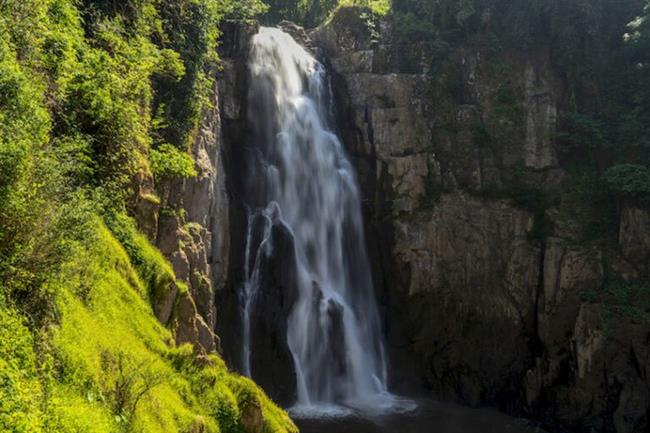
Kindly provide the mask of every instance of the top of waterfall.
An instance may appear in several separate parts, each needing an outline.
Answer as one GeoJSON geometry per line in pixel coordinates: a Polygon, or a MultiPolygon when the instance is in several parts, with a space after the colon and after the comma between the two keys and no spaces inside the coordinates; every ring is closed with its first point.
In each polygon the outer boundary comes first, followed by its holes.
{"type": "MultiPolygon", "coordinates": [[[[251,65],[257,69],[271,68],[287,78],[284,82],[294,84],[289,88],[283,89],[292,95],[301,94],[303,90],[301,77],[295,76],[299,71],[303,71],[310,75],[318,73],[322,68],[319,62],[302,46],[295,41],[293,37],[279,28],[267,27],[261,27],[258,34],[254,36],[251,53],[251,65]]],[[[253,75],[258,75],[261,70],[253,70],[253,75]]]]}

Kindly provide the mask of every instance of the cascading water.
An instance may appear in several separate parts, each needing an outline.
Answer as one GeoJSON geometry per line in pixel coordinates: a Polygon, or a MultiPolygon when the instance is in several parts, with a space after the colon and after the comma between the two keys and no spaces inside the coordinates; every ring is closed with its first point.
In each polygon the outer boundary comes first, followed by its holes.
{"type": "Polygon", "coordinates": [[[270,206],[259,213],[268,219],[257,252],[251,251],[251,232],[249,228],[246,250],[246,281],[244,285],[244,373],[250,374],[250,306],[261,287],[257,266],[260,254],[270,254],[269,228],[272,218],[280,219],[291,231],[295,245],[298,294],[288,319],[287,342],[295,363],[298,407],[307,410],[337,405],[363,409],[377,409],[395,401],[387,391],[386,362],[379,318],[365,243],[359,189],[355,174],[340,141],[327,125],[331,98],[324,67],[289,35],[278,29],[263,27],[253,39],[250,56],[251,82],[249,97],[249,121],[252,130],[249,144],[254,149],[255,185],[259,203],[270,206]]]}
{"type": "Polygon", "coordinates": [[[242,374],[252,377],[251,364],[251,310],[260,286],[260,263],[264,255],[268,255],[272,253],[270,238],[273,221],[271,215],[266,211],[259,214],[263,220],[262,238],[254,257],[251,257],[253,246],[253,237],[254,219],[258,214],[254,214],[249,211],[248,214],[244,270],[246,276],[241,293],[243,299],[241,300],[243,321],[242,370],[242,374]]]}

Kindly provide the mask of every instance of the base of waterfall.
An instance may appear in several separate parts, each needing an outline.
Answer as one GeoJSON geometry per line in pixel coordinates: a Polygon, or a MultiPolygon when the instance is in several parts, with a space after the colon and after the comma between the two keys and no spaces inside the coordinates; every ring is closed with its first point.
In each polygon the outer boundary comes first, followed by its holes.
{"type": "Polygon", "coordinates": [[[476,409],[426,399],[404,400],[412,405],[410,410],[364,413],[354,409],[343,411],[337,410],[338,406],[330,406],[331,413],[317,413],[310,416],[301,416],[308,414],[300,412],[297,417],[292,410],[290,414],[302,433],[460,433],[546,433],[539,426],[527,420],[508,416],[493,409],[476,409]]]}
{"type": "Polygon", "coordinates": [[[415,401],[388,393],[381,393],[347,401],[340,404],[327,403],[305,404],[297,404],[288,409],[290,416],[295,419],[329,419],[360,418],[382,416],[389,414],[408,414],[416,411],[418,406],[415,401]]]}

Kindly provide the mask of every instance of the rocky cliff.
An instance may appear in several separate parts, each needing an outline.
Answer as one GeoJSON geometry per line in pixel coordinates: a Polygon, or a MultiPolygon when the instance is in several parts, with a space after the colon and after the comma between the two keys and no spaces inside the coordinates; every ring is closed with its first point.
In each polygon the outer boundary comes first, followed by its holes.
{"type": "Polygon", "coordinates": [[[633,297],[641,307],[647,300],[647,290],[635,287],[646,277],[649,246],[646,233],[650,212],[633,206],[623,206],[615,240],[584,239],[580,207],[573,194],[577,186],[556,145],[558,113],[566,97],[562,71],[552,63],[547,45],[526,53],[509,52],[487,53],[473,46],[456,46],[453,61],[440,65],[430,47],[403,41],[389,18],[379,19],[355,9],[342,9],[332,20],[309,35],[331,67],[333,86],[346,145],[356,160],[365,193],[369,235],[375,254],[376,280],[394,353],[410,353],[422,379],[437,395],[455,398],[473,405],[491,403],[573,429],[636,432],[648,427],[650,354],[648,347],[650,332],[647,311],[630,306],[633,297]]]}
{"type": "Polygon", "coordinates": [[[199,128],[196,132],[191,151],[198,176],[187,179],[162,179],[154,185],[152,178],[140,181],[140,191],[136,209],[137,223],[171,263],[177,279],[183,286],[175,284],[160,293],[153,301],[154,311],[159,320],[173,330],[178,344],[191,343],[207,354],[219,351],[219,339],[215,333],[215,310],[214,291],[223,285],[227,274],[230,240],[228,219],[229,200],[226,189],[222,155],[223,140],[220,114],[219,93],[215,85],[210,108],[203,113],[199,128]]]}

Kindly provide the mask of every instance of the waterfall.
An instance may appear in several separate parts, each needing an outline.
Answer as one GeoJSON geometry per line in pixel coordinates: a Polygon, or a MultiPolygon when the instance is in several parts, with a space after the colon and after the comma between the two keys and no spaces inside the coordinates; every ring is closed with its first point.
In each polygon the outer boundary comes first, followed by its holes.
{"type": "Polygon", "coordinates": [[[256,269],[260,254],[270,254],[269,225],[277,218],[289,228],[294,238],[297,269],[297,296],[288,319],[287,342],[294,360],[297,386],[297,407],[303,409],[345,406],[360,409],[376,409],[395,400],[387,391],[387,367],[379,317],[365,243],[359,187],[354,170],[337,135],[331,130],[331,93],[324,67],[289,35],[276,28],[262,28],[253,39],[250,55],[249,126],[252,130],[248,145],[253,148],[256,160],[255,187],[262,210],[249,212],[249,229],[246,248],[246,278],[243,291],[244,329],[243,372],[250,375],[250,306],[258,291],[264,290],[256,269]],[[251,215],[265,215],[268,221],[263,228],[262,241],[256,252],[251,251],[251,215]]]}
{"type": "Polygon", "coordinates": [[[271,213],[266,210],[259,214],[254,214],[248,209],[247,232],[245,250],[245,259],[244,266],[245,278],[241,293],[243,299],[240,302],[242,306],[243,326],[242,363],[242,373],[250,378],[252,374],[250,359],[251,357],[251,311],[256,298],[257,293],[260,287],[260,267],[261,261],[264,255],[270,255],[272,252],[270,239],[272,226],[273,222],[271,213]],[[251,257],[253,250],[253,232],[255,216],[258,215],[263,218],[262,238],[254,257],[251,257]],[[251,260],[254,260],[251,269],[251,260]]]}

